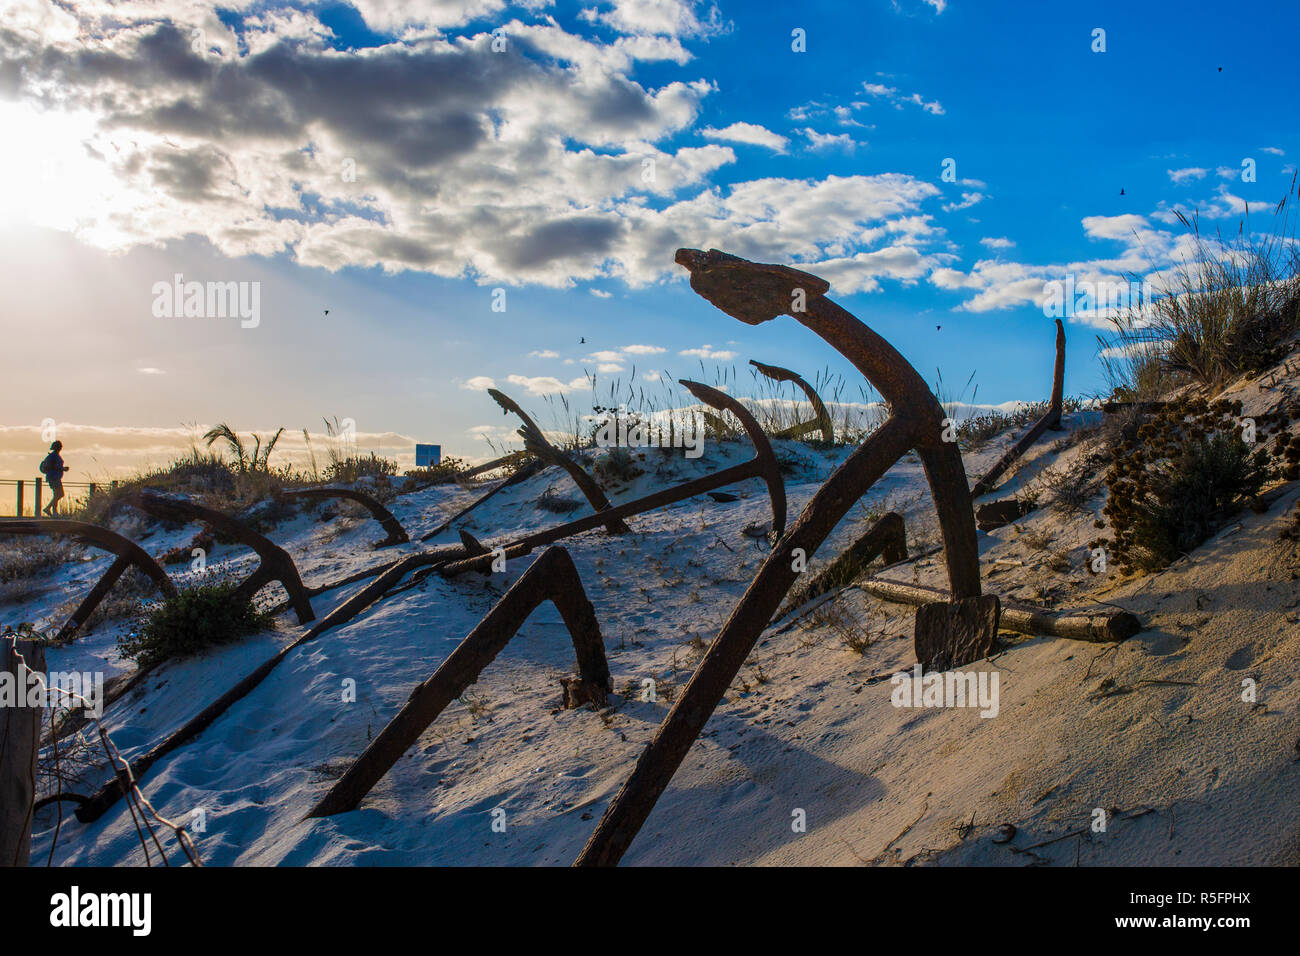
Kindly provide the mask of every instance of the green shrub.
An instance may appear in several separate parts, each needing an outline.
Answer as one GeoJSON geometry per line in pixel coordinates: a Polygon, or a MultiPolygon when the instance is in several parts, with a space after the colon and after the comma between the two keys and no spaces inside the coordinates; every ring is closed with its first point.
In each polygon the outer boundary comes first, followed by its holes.
{"type": "Polygon", "coordinates": [[[244,636],[272,626],[273,620],[269,613],[258,611],[250,599],[235,597],[236,584],[227,582],[190,587],[163,602],[147,619],[137,633],[127,634],[119,638],[118,645],[123,655],[136,661],[139,666],[144,667],[191,655],[206,648],[233,642],[244,636]]]}
{"type": "MultiPolygon", "coordinates": [[[[1118,445],[1106,481],[1110,495],[1104,511],[1114,530],[1113,541],[1099,540],[1092,545],[1112,545],[1121,570],[1159,570],[1200,545],[1285,465],[1273,462],[1262,434],[1253,446],[1243,440],[1240,422],[1241,404],[1177,401],[1169,405],[1118,445]]],[[[1271,427],[1279,432],[1275,452],[1291,443],[1285,436],[1286,416],[1259,415],[1257,421],[1261,433],[1271,427]]]]}
{"type": "Polygon", "coordinates": [[[330,462],[323,475],[324,479],[327,483],[354,483],[363,478],[369,477],[378,478],[388,478],[396,475],[398,469],[396,463],[388,459],[377,456],[371,451],[368,456],[356,455],[330,462]]]}
{"type": "Polygon", "coordinates": [[[626,447],[611,447],[595,459],[592,471],[606,484],[614,484],[627,483],[644,473],[637,464],[632,453],[626,447]]]}
{"type": "MultiPolygon", "coordinates": [[[[407,470],[399,490],[403,494],[421,490],[428,487],[449,481],[457,474],[470,468],[462,459],[455,457],[448,457],[441,460],[438,465],[407,470]]],[[[506,468],[507,473],[513,468],[506,468]]]]}

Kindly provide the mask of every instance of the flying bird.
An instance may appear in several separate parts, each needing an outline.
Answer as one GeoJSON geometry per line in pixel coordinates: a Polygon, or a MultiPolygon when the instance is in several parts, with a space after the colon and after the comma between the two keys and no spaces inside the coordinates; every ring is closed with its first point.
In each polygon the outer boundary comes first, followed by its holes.
{"type": "Polygon", "coordinates": [[[1125,191],[1122,187],[1121,190],[1120,194],[1121,196],[1125,195],[1125,191]]]}
{"type": "Polygon", "coordinates": [[[580,344],[585,344],[585,337],[580,337],[580,344]]]}
{"type": "Polygon", "coordinates": [[[329,312],[328,308],[324,310],[324,315],[327,316],[328,316],[329,312]]]}

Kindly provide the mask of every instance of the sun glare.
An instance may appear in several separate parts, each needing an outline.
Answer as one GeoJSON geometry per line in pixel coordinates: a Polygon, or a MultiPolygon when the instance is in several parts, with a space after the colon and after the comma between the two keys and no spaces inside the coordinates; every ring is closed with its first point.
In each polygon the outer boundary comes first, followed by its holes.
{"type": "Polygon", "coordinates": [[[0,151],[0,227],[9,230],[28,224],[75,232],[82,223],[98,218],[113,207],[120,207],[127,195],[103,154],[94,155],[102,139],[97,133],[93,117],[86,113],[42,112],[22,103],[0,100],[0,128],[6,132],[6,148],[0,151]]]}

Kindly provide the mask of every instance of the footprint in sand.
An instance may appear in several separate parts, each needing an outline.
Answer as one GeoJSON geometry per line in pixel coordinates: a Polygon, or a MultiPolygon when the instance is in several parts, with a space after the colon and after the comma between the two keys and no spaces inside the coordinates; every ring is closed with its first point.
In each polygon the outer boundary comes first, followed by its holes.
{"type": "Polygon", "coordinates": [[[1250,666],[1254,661],[1255,656],[1253,645],[1247,645],[1232,653],[1225,661],[1224,666],[1230,670],[1242,670],[1250,666]]]}

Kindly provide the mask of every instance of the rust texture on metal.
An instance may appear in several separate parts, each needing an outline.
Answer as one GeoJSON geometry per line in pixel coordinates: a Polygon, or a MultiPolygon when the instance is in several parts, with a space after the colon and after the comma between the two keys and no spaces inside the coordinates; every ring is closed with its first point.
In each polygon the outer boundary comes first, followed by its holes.
{"type": "Polygon", "coordinates": [[[565,705],[578,706],[588,702],[603,705],[612,686],[599,625],[570,555],[561,547],[552,547],[543,552],[427,680],[415,687],[404,706],[307,816],[320,817],[353,810],[451,702],[457,698],[504,649],[536,608],[549,599],[559,611],[573,640],[579,674],[562,682],[565,705]]]}
{"type": "Polygon", "coordinates": [[[273,542],[235,518],[187,499],[148,491],[140,491],[124,497],[123,501],[155,517],[176,522],[200,522],[255,551],[261,560],[258,568],[236,588],[236,595],[249,600],[265,586],[277,581],[283,586],[300,624],[315,620],[309,595],[289,554],[273,542]]]}
{"type": "Polygon", "coordinates": [[[801,438],[820,429],[823,442],[829,444],[833,442],[834,434],[832,421],[829,413],[815,389],[800,376],[791,370],[750,360],[749,364],[753,366],[767,378],[781,382],[792,382],[804,392],[813,409],[814,417],[808,421],[792,425],[774,434],[774,438],[791,439],[801,438]]]}
{"type": "Polygon", "coordinates": [[[675,260],[689,270],[692,289],[729,315],[754,325],[787,313],[820,336],[855,365],[885,399],[893,413],[822,485],[796,521],[779,540],[700,661],[692,677],[604,815],[575,863],[579,865],[615,865],[622,858],[795,580],[794,550],[809,558],[858,499],[910,449],[916,449],[924,465],[940,521],[950,586],[957,600],[980,596],[980,578],[975,524],[964,469],[956,443],[943,441],[943,410],[919,375],[889,343],[825,296],[830,286],[825,280],[785,266],[757,264],[717,251],[680,249],[675,260]]]}
{"type": "Polygon", "coordinates": [[[409,537],[396,517],[372,496],[359,490],[344,488],[324,487],[281,492],[285,497],[323,500],[334,498],[342,498],[359,503],[379,522],[387,534],[386,538],[375,545],[381,548],[409,542],[409,537]]]}
{"type": "Polygon", "coordinates": [[[923,672],[939,672],[953,670],[987,657],[994,651],[1001,609],[998,596],[985,594],[978,597],[965,598],[953,603],[939,602],[919,606],[916,613],[914,644],[917,657],[923,672]]]}
{"type": "Polygon", "coordinates": [[[57,634],[56,641],[69,640],[87,620],[124,572],[133,565],[152,580],[164,597],[174,596],[177,592],[175,585],[154,558],[133,541],[108,529],[85,522],[66,519],[24,518],[0,518],[0,534],[44,536],[69,536],[115,555],[116,559],[73,612],[57,634]]]}
{"type": "Polygon", "coordinates": [[[1060,430],[1063,407],[1063,388],[1065,349],[1065,336],[1062,321],[1056,318],[1056,349],[1052,393],[1048,411],[1002,456],[976,484],[971,492],[972,500],[991,491],[997,481],[1015,461],[1021,457],[1048,429],[1060,430]]]}
{"type": "MultiPolygon", "coordinates": [[[[569,455],[551,445],[539,428],[517,403],[497,389],[489,388],[488,393],[506,413],[514,413],[524,424],[518,431],[524,441],[526,450],[541,459],[564,469],[570,476],[586,498],[595,512],[599,513],[611,511],[611,504],[597,482],[569,455]]],[[[606,517],[605,526],[610,534],[623,534],[630,531],[620,517],[606,517]]]]}

